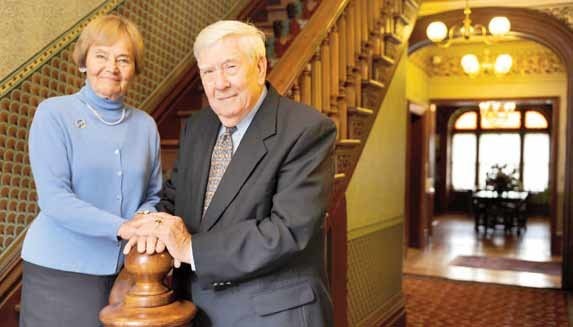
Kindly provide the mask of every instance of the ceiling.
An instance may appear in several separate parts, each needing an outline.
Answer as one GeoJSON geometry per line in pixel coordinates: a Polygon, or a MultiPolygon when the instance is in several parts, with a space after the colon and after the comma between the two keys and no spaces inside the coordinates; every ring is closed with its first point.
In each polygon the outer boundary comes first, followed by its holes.
{"type": "MultiPolygon", "coordinates": [[[[515,7],[538,8],[553,7],[558,6],[571,5],[573,1],[559,0],[508,0],[504,1],[496,0],[470,0],[468,3],[471,8],[484,7],[515,7]]],[[[462,9],[465,7],[466,0],[423,0],[420,8],[419,15],[424,16],[451,10],[462,9]]]]}
{"type": "MultiPolygon", "coordinates": [[[[559,74],[564,73],[564,67],[560,59],[549,49],[537,43],[513,37],[509,37],[491,46],[487,46],[480,41],[476,42],[454,42],[451,47],[445,49],[434,46],[427,46],[412,53],[409,57],[412,62],[423,70],[431,77],[465,76],[460,65],[461,57],[467,53],[475,53],[479,58],[480,62],[488,61],[493,62],[496,56],[502,53],[509,53],[513,58],[513,64],[512,69],[508,75],[518,76],[559,74]]],[[[499,0],[470,0],[468,3],[471,8],[482,7],[498,7],[502,4],[507,7],[525,7],[546,12],[553,11],[556,7],[560,9],[561,20],[567,21],[573,18],[573,1],[553,0],[507,0],[503,2],[499,0]]],[[[463,9],[466,4],[466,0],[423,0],[420,10],[420,15],[428,15],[452,10],[463,9]]],[[[460,14],[460,24],[463,19],[463,14],[460,14]]]]}

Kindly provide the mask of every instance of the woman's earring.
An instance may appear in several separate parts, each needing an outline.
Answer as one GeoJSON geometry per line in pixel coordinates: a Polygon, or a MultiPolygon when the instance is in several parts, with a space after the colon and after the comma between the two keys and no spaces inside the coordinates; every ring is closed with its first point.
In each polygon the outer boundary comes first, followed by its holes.
{"type": "Polygon", "coordinates": [[[87,70],[87,68],[85,67],[79,67],[79,69],[78,69],[81,73],[85,73],[87,70]]]}

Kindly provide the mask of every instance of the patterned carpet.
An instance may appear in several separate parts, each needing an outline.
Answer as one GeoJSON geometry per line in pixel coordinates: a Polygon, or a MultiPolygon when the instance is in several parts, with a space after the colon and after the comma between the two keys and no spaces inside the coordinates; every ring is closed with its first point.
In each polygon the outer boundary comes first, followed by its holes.
{"type": "Polygon", "coordinates": [[[449,264],[450,265],[499,270],[521,271],[528,272],[547,274],[555,276],[561,276],[561,261],[553,261],[543,262],[523,260],[502,257],[482,256],[465,256],[461,255],[453,259],[449,264]]]}
{"type": "Polygon", "coordinates": [[[454,281],[445,279],[410,275],[405,275],[403,279],[403,287],[406,299],[407,326],[454,326],[458,327],[503,326],[568,326],[566,293],[558,290],[538,289],[471,282],[454,281]]]}

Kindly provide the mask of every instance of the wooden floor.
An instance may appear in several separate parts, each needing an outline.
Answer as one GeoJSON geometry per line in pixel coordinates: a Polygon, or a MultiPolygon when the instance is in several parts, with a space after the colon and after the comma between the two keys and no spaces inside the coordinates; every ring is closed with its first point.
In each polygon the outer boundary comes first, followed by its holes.
{"type": "Polygon", "coordinates": [[[423,250],[408,248],[403,269],[404,273],[442,277],[459,280],[475,281],[543,288],[561,288],[561,276],[557,276],[538,273],[495,270],[479,268],[473,268],[449,265],[449,262],[459,255],[493,256],[535,261],[561,261],[560,257],[550,256],[550,227],[548,221],[542,218],[530,218],[527,223],[527,229],[521,236],[505,234],[502,228],[492,231],[491,228],[485,236],[481,227],[479,233],[474,232],[473,220],[470,216],[456,215],[442,215],[434,218],[433,231],[429,246],[423,250]]]}

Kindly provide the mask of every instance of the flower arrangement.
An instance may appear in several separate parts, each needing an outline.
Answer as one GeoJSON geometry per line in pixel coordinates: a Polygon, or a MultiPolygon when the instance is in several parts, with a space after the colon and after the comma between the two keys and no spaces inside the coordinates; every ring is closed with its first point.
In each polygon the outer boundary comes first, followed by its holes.
{"type": "Polygon", "coordinates": [[[501,164],[494,164],[486,174],[486,185],[490,187],[495,191],[500,192],[500,193],[504,191],[515,190],[519,188],[519,181],[517,177],[517,169],[509,169],[507,164],[499,165],[501,164]]]}

